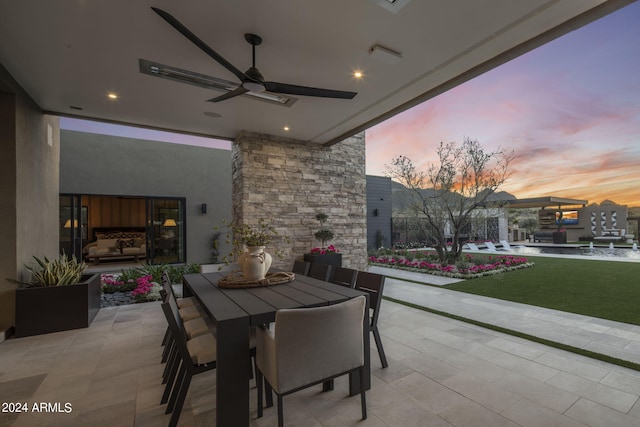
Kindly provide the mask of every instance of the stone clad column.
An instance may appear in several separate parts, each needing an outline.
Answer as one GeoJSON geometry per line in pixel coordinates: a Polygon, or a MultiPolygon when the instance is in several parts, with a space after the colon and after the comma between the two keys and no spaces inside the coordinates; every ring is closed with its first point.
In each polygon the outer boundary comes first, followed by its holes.
{"type": "Polygon", "coordinates": [[[290,244],[281,244],[286,258],[282,260],[274,258],[274,266],[285,269],[291,268],[294,260],[320,244],[312,235],[320,227],[314,215],[321,211],[329,216],[325,226],[333,231],[334,237],[328,244],[334,244],[343,255],[343,266],[358,269],[365,269],[367,261],[365,149],[364,133],[356,135],[330,147],[264,134],[241,132],[232,146],[232,186],[233,218],[241,223],[256,224],[262,218],[275,226],[278,231],[289,236],[290,244]]]}

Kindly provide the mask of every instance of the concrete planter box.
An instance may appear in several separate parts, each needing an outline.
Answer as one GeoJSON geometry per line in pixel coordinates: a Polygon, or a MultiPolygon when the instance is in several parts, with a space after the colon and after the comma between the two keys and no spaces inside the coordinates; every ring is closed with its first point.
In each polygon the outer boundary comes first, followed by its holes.
{"type": "Polygon", "coordinates": [[[100,309],[101,291],[100,274],[84,275],[81,282],[75,285],[52,287],[40,287],[20,288],[16,289],[16,306],[15,337],[22,337],[88,327],[96,316],[100,309]]]}
{"type": "Polygon", "coordinates": [[[556,244],[566,244],[567,242],[567,233],[565,232],[561,232],[555,231],[557,232],[553,232],[553,243],[556,244]]]}
{"type": "Polygon", "coordinates": [[[335,267],[342,267],[342,253],[326,254],[319,254],[305,253],[304,256],[304,261],[315,263],[331,265],[335,267]]]}

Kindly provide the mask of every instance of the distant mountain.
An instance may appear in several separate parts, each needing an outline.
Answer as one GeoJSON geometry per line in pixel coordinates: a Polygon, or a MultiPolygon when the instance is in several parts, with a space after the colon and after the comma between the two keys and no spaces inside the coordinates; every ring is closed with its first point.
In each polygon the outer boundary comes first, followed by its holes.
{"type": "MultiPolygon", "coordinates": [[[[408,189],[403,185],[392,180],[392,208],[394,213],[402,212],[407,210],[411,203],[411,196],[408,189]]],[[[513,200],[517,198],[508,192],[500,191],[489,196],[488,201],[494,201],[513,200]]],[[[424,189],[420,192],[426,197],[432,197],[436,194],[434,189],[424,189]]]]}

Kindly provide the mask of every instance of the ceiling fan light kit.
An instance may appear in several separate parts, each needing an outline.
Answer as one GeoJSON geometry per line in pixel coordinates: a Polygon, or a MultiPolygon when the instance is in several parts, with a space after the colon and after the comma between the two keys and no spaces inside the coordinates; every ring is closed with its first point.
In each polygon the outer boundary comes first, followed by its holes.
{"type": "Polygon", "coordinates": [[[236,88],[218,97],[208,100],[210,102],[218,102],[251,92],[257,95],[264,95],[263,91],[278,94],[282,94],[341,99],[352,99],[358,94],[354,92],[317,88],[270,81],[266,81],[255,65],[255,48],[262,43],[262,38],[254,34],[245,34],[245,39],[252,47],[252,66],[244,73],[229,62],[205,43],[169,13],[154,7],[150,8],[184,36],[217,62],[237,77],[241,83],[236,88]]]}

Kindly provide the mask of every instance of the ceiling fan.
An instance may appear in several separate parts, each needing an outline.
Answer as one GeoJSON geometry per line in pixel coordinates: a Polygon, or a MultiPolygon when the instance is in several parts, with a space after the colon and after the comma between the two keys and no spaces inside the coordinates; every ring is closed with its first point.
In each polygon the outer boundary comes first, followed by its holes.
{"type": "Polygon", "coordinates": [[[236,89],[218,97],[208,100],[210,102],[217,102],[232,98],[250,91],[256,93],[265,91],[284,94],[343,99],[353,99],[358,93],[353,92],[309,87],[269,81],[265,81],[263,76],[255,66],[255,48],[262,43],[262,38],[254,34],[245,34],[245,38],[248,43],[252,45],[252,49],[253,57],[252,66],[244,73],[237,68],[216,52],[205,43],[169,13],[158,8],[151,7],[151,9],[198,47],[232,73],[240,80],[241,84],[236,89]]]}

